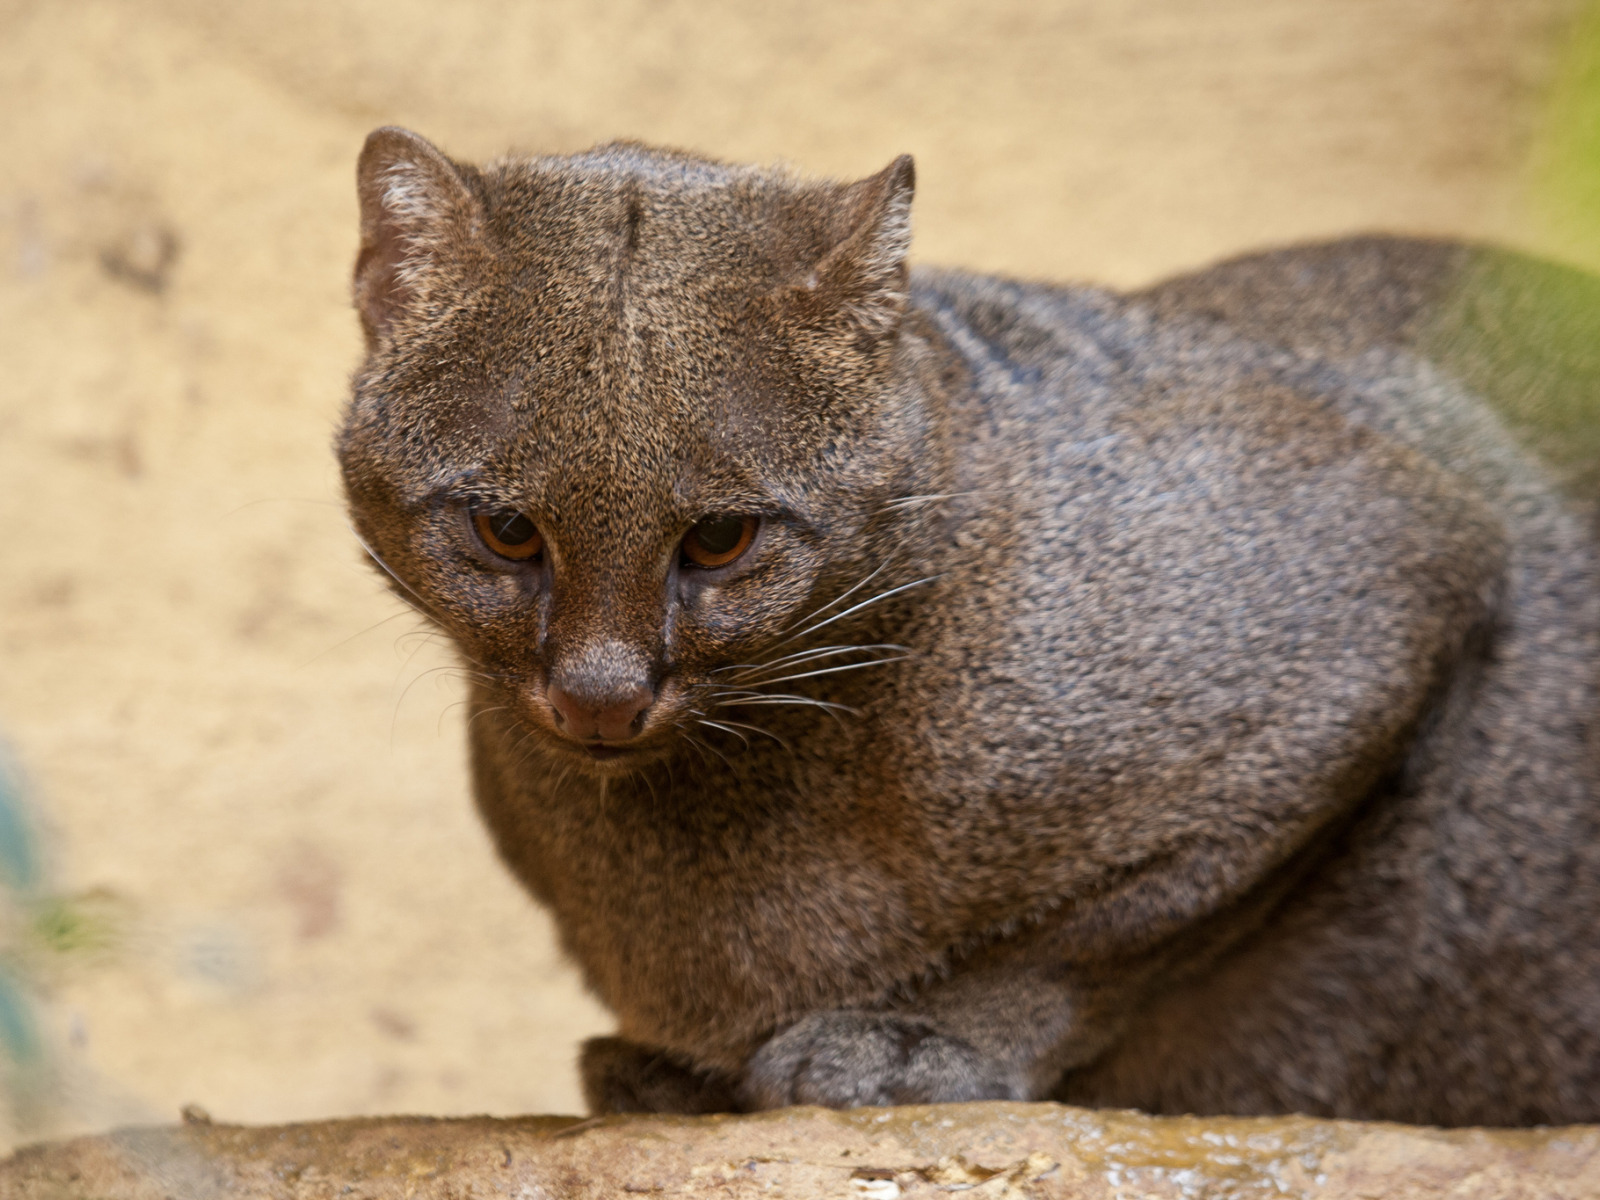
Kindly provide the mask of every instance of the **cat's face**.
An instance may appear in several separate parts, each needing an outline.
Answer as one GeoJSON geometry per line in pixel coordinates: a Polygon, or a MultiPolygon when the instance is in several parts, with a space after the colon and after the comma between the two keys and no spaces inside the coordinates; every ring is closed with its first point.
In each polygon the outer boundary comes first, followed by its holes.
{"type": "Polygon", "coordinates": [[[598,772],[633,768],[730,713],[722,702],[774,674],[749,667],[802,646],[807,614],[872,571],[887,553],[874,519],[902,485],[917,438],[915,408],[904,403],[900,341],[909,163],[855,186],[801,185],[771,173],[732,170],[686,157],[618,147],[571,159],[503,163],[479,174],[451,163],[413,135],[380,130],[362,156],[363,248],[355,285],[372,352],[358,380],[339,447],[354,518],[368,549],[406,597],[454,637],[484,693],[545,750],[598,772]]]}

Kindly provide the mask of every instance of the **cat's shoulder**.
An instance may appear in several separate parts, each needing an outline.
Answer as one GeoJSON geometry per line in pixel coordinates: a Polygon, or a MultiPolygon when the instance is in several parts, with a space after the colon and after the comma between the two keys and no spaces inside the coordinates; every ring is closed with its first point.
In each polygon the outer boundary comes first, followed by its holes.
{"type": "Polygon", "coordinates": [[[920,267],[913,272],[913,297],[919,306],[995,348],[1038,355],[1091,341],[1103,344],[1145,340],[1155,332],[1183,326],[1221,328],[1250,339],[1289,343],[1340,358],[1374,345],[1413,344],[1421,338],[1427,322],[1472,267],[1496,252],[1448,240],[1372,235],[1296,245],[1243,255],[1127,292],[1086,285],[1032,282],[948,268],[920,267]]]}

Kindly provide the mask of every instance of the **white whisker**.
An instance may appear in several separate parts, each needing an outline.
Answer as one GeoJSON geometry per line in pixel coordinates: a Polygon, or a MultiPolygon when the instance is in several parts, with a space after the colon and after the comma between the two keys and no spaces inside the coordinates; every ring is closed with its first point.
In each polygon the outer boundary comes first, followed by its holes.
{"type": "MultiPolygon", "coordinates": [[[[749,672],[764,669],[780,669],[810,661],[852,652],[869,652],[878,650],[908,652],[911,648],[904,645],[883,643],[879,644],[839,645],[798,651],[756,664],[741,664],[749,672]]],[[[733,681],[742,681],[743,675],[733,681]]],[[[721,668],[718,670],[727,670],[735,668],[721,668]]]]}
{"type": "Polygon", "coordinates": [[[802,625],[825,612],[829,609],[840,603],[869,583],[888,566],[890,560],[886,560],[850,588],[805,616],[793,623],[797,625],[802,625]]]}
{"type": "MultiPolygon", "coordinates": [[[[737,731],[741,729],[746,729],[770,738],[777,742],[787,750],[792,750],[790,744],[783,738],[775,733],[761,727],[740,722],[730,721],[725,724],[703,720],[701,723],[728,730],[743,738],[742,734],[737,731]]],[[[747,745],[748,740],[744,739],[747,745]]]]}
{"type": "Polygon", "coordinates": [[[794,680],[846,672],[908,659],[912,655],[904,654],[863,662],[846,664],[781,676],[776,678],[756,680],[758,684],[773,685],[794,680]]]}
{"type": "Polygon", "coordinates": [[[983,494],[982,490],[960,492],[906,496],[886,503],[880,511],[884,512],[895,511],[923,504],[933,503],[958,498],[983,494]]]}
{"type": "MultiPolygon", "coordinates": [[[[396,701],[391,718],[390,744],[393,744],[399,713],[410,691],[423,679],[445,672],[452,672],[460,676],[461,668],[452,664],[433,667],[420,672],[408,682],[396,701]]],[[[401,670],[405,669],[403,664],[401,670]]]]}
{"type": "Polygon", "coordinates": [[[509,706],[503,705],[485,707],[473,713],[466,722],[465,730],[470,735],[474,723],[481,717],[495,713],[509,711],[509,706]]]}
{"type": "Polygon", "coordinates": [[[887,590],[838,613],[799,632],[776,644],[780,646],[808,635],[824,627],[881,601],[916,587],[936,581],[940,576],[936,575],[922,578],[887,590]]]}
{"type": "Polygon", "coordinates": [[[702,718],[697,723],[725,731],[739,737],[745,745],[749,745],[749,739],[742,733],[730,725],[702,718]]]}
{"type": "Polygon", "coordinates": [[[298,666],[304,668],[381,626],[402,617],[410,617],[414,618],[418,615],[414,607],[408,604],[405,608],[368,626],[363,629],[344,638],[309,658],[298,666]]]}
{"type": "Polygon", "coordinates": [[[438,615],[429,603],[397,574],[364,538],[351,526],[350,531],[367,554],[405,593],[411,597],[424,612],[437,618],[438,615]]]}
{"type": "Polygon", "coordinates": [[[860,710],[840,703],[791,694],[770,694],[758,692],[747,692],[743,693],[725,693],[729,695],[748,697],[720,700],[716,703],[715,707],[736,707],[762,705],[784,705],[813,706],[833,712],[844,712],[854,716],[860,716],[860,710]]]}
{"type": "MultiPolygon", "coordinates": [[[[698,750],[708,750],[719,758],[732,770],[733,765],[731,760],[713,745],[685,732],[684,737],[698,750]]],[[[702,760],[705,757],[702,752],[702,760]]]]}

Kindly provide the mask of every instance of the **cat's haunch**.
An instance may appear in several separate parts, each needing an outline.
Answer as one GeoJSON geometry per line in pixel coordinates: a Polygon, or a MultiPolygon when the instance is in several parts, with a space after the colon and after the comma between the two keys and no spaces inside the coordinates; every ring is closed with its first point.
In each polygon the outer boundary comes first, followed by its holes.
{"type": "Polygon", "coordinates": [[[390,127],[370,136],[358,168],[362,239],[353,288],[368,346],[338,444],[355,528],[398,595],[453,639],[471,682],[469,733],[476,800],[506,863],[555,917],[565,946],[621,1027],[583,1054],[592,1106],[678,1110],[1050,1098],[1163,1112],[1320,1114],[1448,1124],[1600,1121],[1600,855],[1593,725],[1600,646],[1600,574],[1591,510],[1509,435],[1494,410],[1428,349],[1429,316],[1484,252],[1442,243],[1369,237],[1248,257],[1132,295],[907,267],[914,171],[908,157],[857,183],[832,183],[622,142],[577,155],[456,164],[419,136],[390,127]]]}

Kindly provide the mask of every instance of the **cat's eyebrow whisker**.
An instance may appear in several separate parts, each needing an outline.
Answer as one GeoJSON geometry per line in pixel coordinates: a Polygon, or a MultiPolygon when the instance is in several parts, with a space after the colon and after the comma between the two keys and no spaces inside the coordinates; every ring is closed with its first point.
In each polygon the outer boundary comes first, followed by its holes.
{"type": "Polygon", "coordinates": [[[780,646],[812,633],[836,621],[853,614],[873,604],[916,587],[936,581],[942,576],[935,575],[926,577],[889,589],[821,621],[791,636],[778,644],[780,646]]]}

